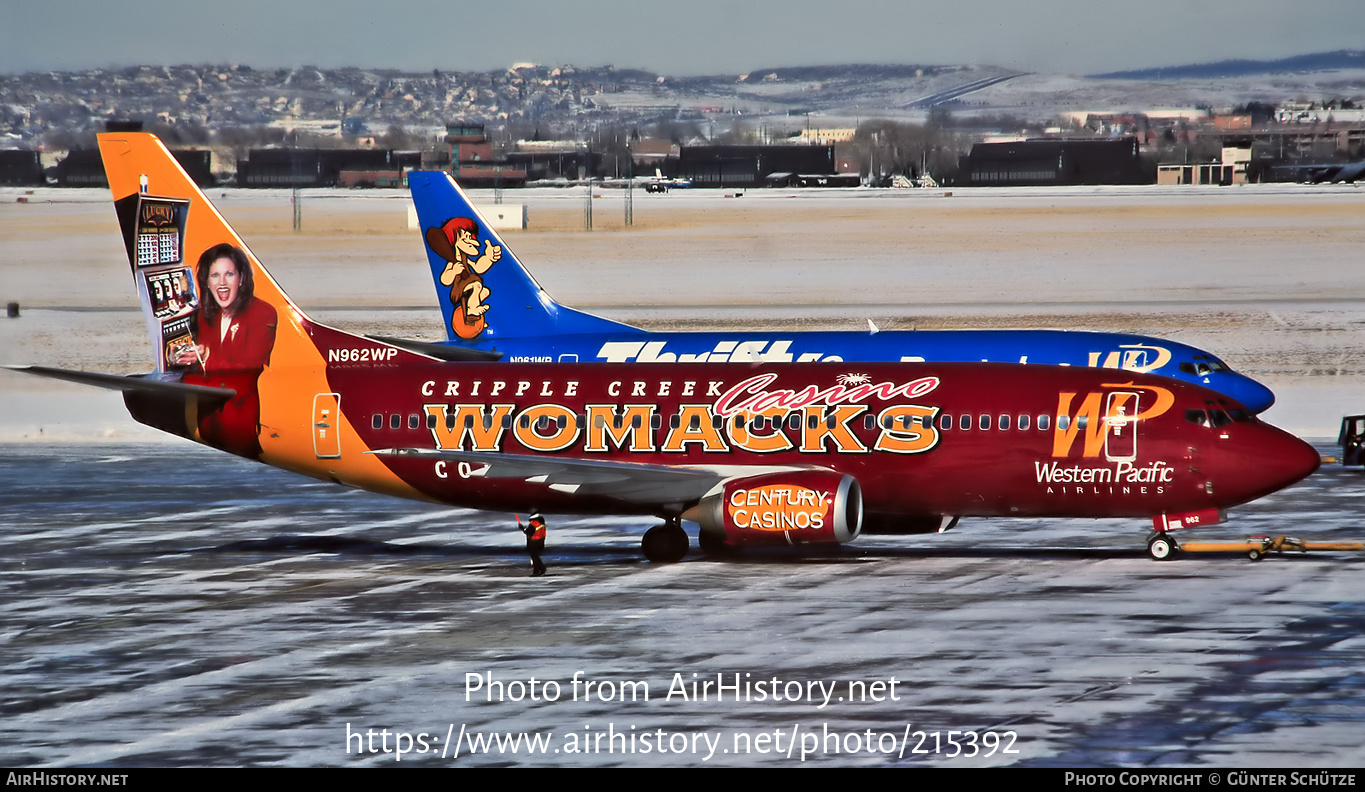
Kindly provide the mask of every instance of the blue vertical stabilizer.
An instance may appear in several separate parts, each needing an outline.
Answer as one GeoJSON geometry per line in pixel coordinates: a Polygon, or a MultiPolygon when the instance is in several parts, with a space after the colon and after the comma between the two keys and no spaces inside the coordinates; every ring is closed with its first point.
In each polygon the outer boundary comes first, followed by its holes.
{"type": "Polygon", "coordinates": [[[558,304],[533,278],[448,173],[441,171],[412,171],[407,177],[450,342],[476,344],[510,338],[573,334],[633,332],[637,329],[558,304]]]}

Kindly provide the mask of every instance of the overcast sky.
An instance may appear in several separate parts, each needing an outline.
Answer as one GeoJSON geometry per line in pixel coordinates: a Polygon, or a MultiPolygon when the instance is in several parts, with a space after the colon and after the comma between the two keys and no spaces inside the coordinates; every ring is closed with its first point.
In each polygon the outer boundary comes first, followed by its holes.
{"type": "Polygon", "coordinates": [[[212,4],[179,0],[0,0],[0,73],[148,64],[245,63],[254,67],[351,66],[416,70],[490,70],[525,62],[640,68],[673,75],[741,73],[767,67],[843,63],[988,64],[1028,70],[1074,74],[1240,58],[1271,59],[1312,52],[1365,48],[1365,0],[837,0],[689,0],[667,3],[644,0],[531,0],[473,2],[469,0],[229,0],[212,4]]]}

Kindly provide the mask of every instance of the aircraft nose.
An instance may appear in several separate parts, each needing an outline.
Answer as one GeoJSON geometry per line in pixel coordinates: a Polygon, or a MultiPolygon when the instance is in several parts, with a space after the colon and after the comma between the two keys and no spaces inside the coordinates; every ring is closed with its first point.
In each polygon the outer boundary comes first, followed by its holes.
{"type": "Polygon", "coordinates": [[[1266,386],[1246,376],[1234,373],[1230,376],[1235,378],[1231,388],[1224,391],[1241,403],[1254,413],[1258,414],[1263,412],[1273,405],[1275,401],[1274,393],[1266,386]]]}
{"type": "Polygon", "coordinates": [[[1266,492],[1272,492],[1289,486],[1307,477],[1317,470],[1321,463],[1321,457],[1317,450],[1299,438],[1276,428],[1267,426],[1272,434],[1263,445],[1263,451],[1258,461],[1258,476],[1266,492]]]}

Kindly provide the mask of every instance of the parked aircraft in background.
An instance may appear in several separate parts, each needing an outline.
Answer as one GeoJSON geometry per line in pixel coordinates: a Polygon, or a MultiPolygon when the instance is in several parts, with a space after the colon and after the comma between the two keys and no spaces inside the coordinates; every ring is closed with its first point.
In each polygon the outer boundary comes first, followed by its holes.
{"type": "Polygon", "coordinates": [[[1272,391],[1254,380],[1232,370],[1215,355],[1177,342],[1129,334],[1047,330],[878,331],[869,321],[869,331],[766,332],[762,331],[648,331],[588,314],[557,303],[528,272],[446,172],[409,172],[409,184],[420,222],[451,349],[397,339],[384,339],[437,357],[479,357],[516,362],[556,361],[633,363],[778,362],[1004,362],[1095,367],[1164,375],[1209,387],[1259,414],[1274,403],[1272,391]]]}
{"type": "Polygon", "coordinates": [[[142,133],[106,133],[98,138],[136,285],[154,346],[154,372],[128,377],[29,367],[28,372],[120,390],[134,419],[167,432],[305,475],[382,493],[481,509],[649,515],[662,522],[644,533],[642,550],[653,561],[680,560],[690,544],[681,522],[697,522],[703,547],[714,549],[773,543],[799,545],[851,542],[862,531],[906,533],[947,528],[960,516],[1076,516],[1152,518],[1156,528],[1148,549],[1158,559],[1172,555],[1169,529],[1217,522],[1225,509],[1272,492],[1311,474],[1320,459],[1312,448],[1207,388],[1135,372],[1013,364],[845,362],[731,365],[525,364],[445,361],[317,324],[291,301],[154,136],[142,133]]]}
{"type": "Polygon", "coordinates": [[[652,193],[665,193],[672,189],[683,189],[692,187],[693,183],[689,180],[663,176],[661,169],[656,168],[653,177],[644,177],[643,180],[646,191],[652,193]]]}

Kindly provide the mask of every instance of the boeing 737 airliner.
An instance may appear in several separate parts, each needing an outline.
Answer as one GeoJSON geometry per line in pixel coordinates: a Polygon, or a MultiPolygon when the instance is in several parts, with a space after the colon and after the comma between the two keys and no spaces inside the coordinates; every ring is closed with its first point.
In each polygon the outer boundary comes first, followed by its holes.
{"type": "Polygon", "coordinates": [[[514,362],[708,363],[857,362],[998,362],[1069,365],[1158,374],[1209,387],[1259,413],[1272,406],[1275,397],[1267,387],[1231,369],[1215,355],[1174,341],[1121,333],[1046,330],[860,331],[775,332],[753,331],[650,332],[560,305],[538,284],[447,173],[414,171],[408,178],[448,336],[447,349],[385,338],[440,357],[462,353],[514,362]]]}
{"type": "Polygon", "coordinates": [[[703,549],[843,543],[866,531],[905,533],[950,528],[960,516],[1031,517],[1132,517],[1153,523],[1148,552],[1156,559],[1173,555],[1172,529],[1218,523],[1226,508],[1266,495],[1309,475],[1320,463],[1312,446],[1260,421],[1241,404],[1199,385],[1134,371],[1002,363],[830,362],[525,364],[444,360],[318,324],[291,300],[154,136],[141,133],[106,133],[98,138],[135,285],[153,344],[153,372],[136,377],[29,367],[25,371],[122,391],[132,417],[166,432],[318,479],[387,494],[480,509],[653,516],[660,523],[643,533],[642,550],[653,561],[679,561],[691,544],[682,522],[696,522],[703,549]]]}

